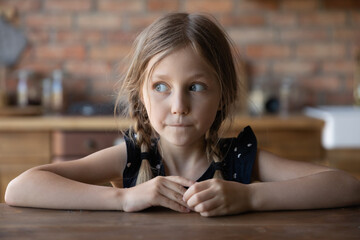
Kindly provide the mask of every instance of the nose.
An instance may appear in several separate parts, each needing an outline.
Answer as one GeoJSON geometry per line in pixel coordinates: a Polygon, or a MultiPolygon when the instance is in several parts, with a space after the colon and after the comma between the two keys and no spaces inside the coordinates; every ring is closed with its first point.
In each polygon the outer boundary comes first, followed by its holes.
{"type": "Polygon", "coordinates": [[[185,115],[187,115],[188,114],[190,110],[189,101],[187,94],[183,91],[179,90],[180,91],[174,91],[172,95],[173,95],[171,101],[171,110],[172,114],[185,115]]]}

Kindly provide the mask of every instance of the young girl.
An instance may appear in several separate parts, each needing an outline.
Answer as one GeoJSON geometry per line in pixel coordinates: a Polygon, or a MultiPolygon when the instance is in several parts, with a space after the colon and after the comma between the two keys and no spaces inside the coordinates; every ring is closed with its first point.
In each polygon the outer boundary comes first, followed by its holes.
{"type": "Polygon", "coordinates": [[[119,99],[126,96],[129,116],[135,121],[133,127],[125,134],[124,143],[98,152],[78,160],[35,167],[25,172],[13,180],[8,186],[5,198],[8,205],[64,209],[120,210],[130,212],[139,211],[154,206],[162,206],[181,212],[195,211],[204,216],[229,215],[250,211],[325,208],[360,204],[360,181],[344,172],[303,162],[290,161],[258,149],[256,139],[250,127],[246,127],[236,138],[221,138],[219,129],[234,107],[239,92],[238,81],[238,74],[229,39],[213,19],[203,15],[179,13],[173,13],[159,19],[142,32],[135,41],[133,56],[127,73],[124,79],[119,99]],[[114,187],[99,185],[110,181],[114,187]]]}

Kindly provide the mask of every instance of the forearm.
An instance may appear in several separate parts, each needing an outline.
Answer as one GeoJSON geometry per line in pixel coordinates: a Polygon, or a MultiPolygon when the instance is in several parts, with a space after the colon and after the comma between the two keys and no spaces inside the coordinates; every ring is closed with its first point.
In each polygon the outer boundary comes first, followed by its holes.
{"type": "Polygon", "coordinates": [[[249,186],[251,194],[251,207],[253,211],[274,210],[307,209],[339,207],[360,204],[360,182],[353,177],[340,171],[327,171],[292,180],[275,182],[265,182],[250,184],[249,186]]]}
{"type": "Polygon", "coordinates": [[[121,210],[122,205],[121,202],[123,189],[114,188],[87,184],[70,180],[50,172],[36,170],[38,171],[29,171],[24,173],[15,179],[8,185],[5,196],[5,200],[9,205],[31,207],[62,209],[78,209],[101,210],[121,210]]]}

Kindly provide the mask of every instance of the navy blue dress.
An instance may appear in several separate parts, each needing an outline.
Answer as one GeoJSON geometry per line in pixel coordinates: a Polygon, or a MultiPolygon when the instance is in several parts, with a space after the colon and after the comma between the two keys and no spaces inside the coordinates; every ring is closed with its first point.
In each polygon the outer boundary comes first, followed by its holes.
{"type": "MultiPolygon", "coordinates": [[[[201,177],[197,180],[198,182],[210,179],[212,178],[216,169],[220,169],[225,180],[234,181],[245,184],[249,184],[251,180],[252,169],[256,158],[257,150],[257,140],[251,128],[248,126],[235,138],[227,138],[221,139],[219,143],[223,158],[222,164],[216,164],[213,162],[201,177]]],[[[124,136],[127,148],[127,164],[123,173],[123,184],[124,188],[127,188],[135,186],[136,181],[141,162],[141,152],[139,147],[130,139],[128,135],[124,136]]],[[[165,176],[165,171],[164,166],[162,163],[162,159],[157,147],[157,141],[153,140],[152,147],[149,152],[149,161],[153,172],[153,176],[165,176]]]]}

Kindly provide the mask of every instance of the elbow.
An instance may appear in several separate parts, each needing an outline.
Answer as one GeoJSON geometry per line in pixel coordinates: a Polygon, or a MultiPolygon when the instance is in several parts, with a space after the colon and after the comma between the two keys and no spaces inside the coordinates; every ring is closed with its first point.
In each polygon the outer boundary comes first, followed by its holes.
{"type": "Polygon", "coordinates": [[[18,206],[16,194],[16,187],[13,185],[17,185],[14,183],[15,179],[8,184],[8,185],[5,192],[5,196],[4,199],[6,204],[13,206],[18,206]]]}
{"type": "Polygon", "coordinates": [[[27,187],[24,183],[28,182],[29,179],[24,178],[25,172],[14,179],[10,181],[6,188],[6,190],[4,196],[5,203],[11,206],[25,206],[24,202],[26,197],[27,191],[27,187]]]}

